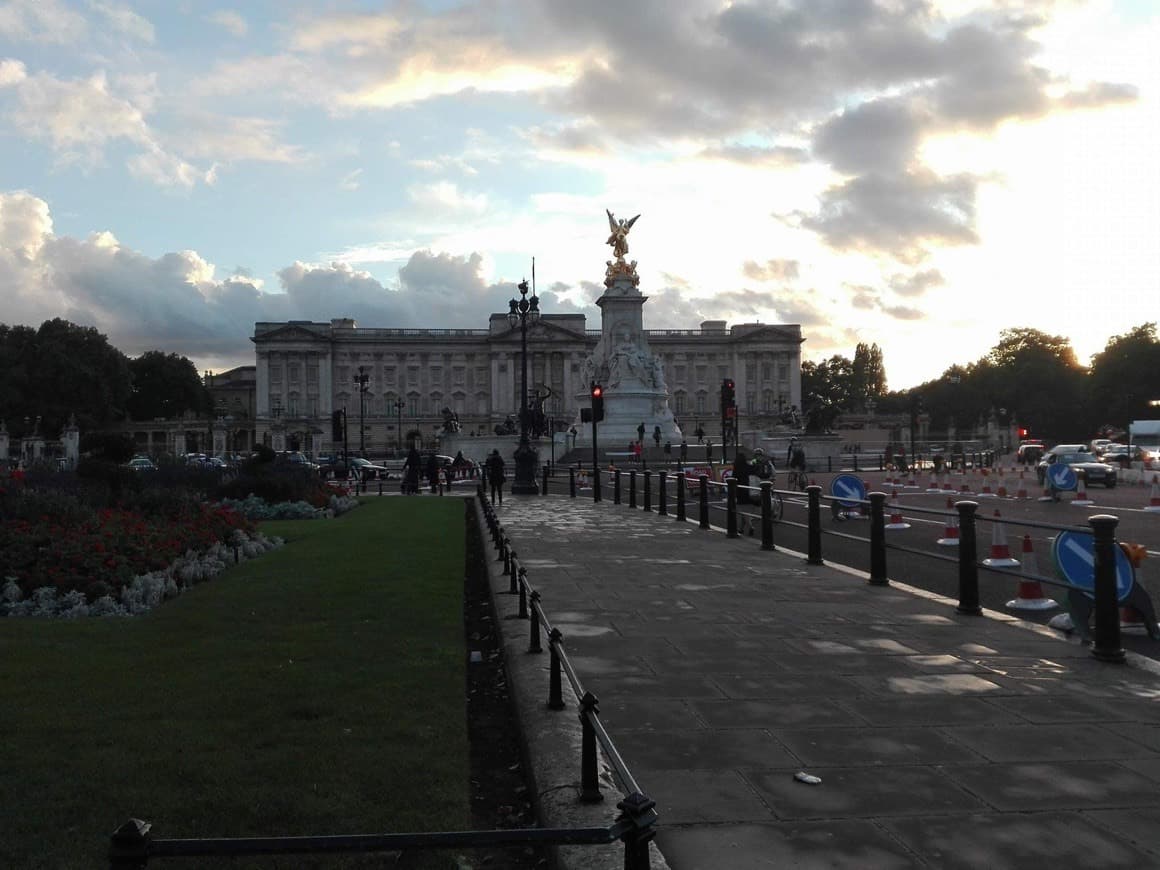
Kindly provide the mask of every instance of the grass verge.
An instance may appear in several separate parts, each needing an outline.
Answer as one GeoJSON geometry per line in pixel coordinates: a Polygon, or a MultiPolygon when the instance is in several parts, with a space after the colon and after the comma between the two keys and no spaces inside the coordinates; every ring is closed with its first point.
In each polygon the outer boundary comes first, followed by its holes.
{"type": "MultiPolygon", "coordinates": [[[[464,712],[464,519],[461,499],[374,499],[336,521],[268,522],[263,530],[288,538],[288,547],[232,569],[141,618],[79,621],[0,619],[0,867],[87,868],[102,866],[109,833],[131,815],[152,822],[157,837],[280,835],[465,829],[468,825],[468,751],[464,712]]],[[[209,861],[196,859],[197,867],[383,867],[382,856],[209,861]]],[[[157,866],[194,867],[190,861],[175,859],[157,866]]]]}

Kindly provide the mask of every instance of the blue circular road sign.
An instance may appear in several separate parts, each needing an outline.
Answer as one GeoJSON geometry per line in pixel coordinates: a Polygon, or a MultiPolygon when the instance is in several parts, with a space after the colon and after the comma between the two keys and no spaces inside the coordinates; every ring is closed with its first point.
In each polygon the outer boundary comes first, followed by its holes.
{"type": "Polygon", "coordinates": [[[1046,472],[1048,478],[1053,488],[1063,491],[1069,491],[1077,489],[1078,483],[1078,479],[1074,470],[1068,465],[1060,463],[1056,463],[1047,467],[1046,472]]]}
{"type": "MultiPolygon", "coordinates": [[[[1056,537],[1052,547],[1052,555],[1058,571],[1068,582],[1090,594],[1094,594],[1094,535],[1085,532],[1063,531],[1056,537]]],[[[1131,591],[1134,581],[1134,569],[1126,555],[1119,546],[1115,546],[1117,600],[1123,601],[1131,591]]]]}
{"type": "Polygon", "coordinates": [[[830,486],[831,496],[836,497],[843,508],[854,508],[859,506],[859,502],[865,501],[867,497],[865,484],[860,478],[849,474],[842,474],[833,479],[830,486]]]}

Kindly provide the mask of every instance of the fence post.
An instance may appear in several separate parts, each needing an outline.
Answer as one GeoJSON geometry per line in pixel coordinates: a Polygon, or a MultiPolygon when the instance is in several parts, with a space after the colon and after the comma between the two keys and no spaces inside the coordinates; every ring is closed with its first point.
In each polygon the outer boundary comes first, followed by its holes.
{"type": "Polygon", "coordinates": [[[530,597],[530,618],[529,653],[542,653],[542,648],[541,644],[540,617],[537,606],[541,598],[539,590],[532,590],[530,597]]]}
{"type": "Polygon", "coordinates": [[[649,870],[649,843],[655,836],[655,802],[639,792],[635,792],[617,803],[617,808],[622,811],[617,820],[631,822],[632,826],[621,837],[625,848],[623,870],[649,870]]]}
{"type": "Polygon", "coordinates": [[[959,603],[955,611],[965,615],[982,615],[982,610],[979,602],[976,515],[978,503],[971,501],[959,501],[955,506],[959,512],[959,603]]]}
{"type": "Polygon", "coordinates": [[[658,515],[663,516],[668,516],[667,503],[667,493],[666,489],[667,477],[667,472],[663,469],[658,472],[658,515]]]}
{"type": "Polygon", "coordinates": [[[651,500],[651,480],[653,472],[646,469],[643,473],[643,503],[642,507],[644,511],[651,512],[652,507],[651,500]]]}
{"type": "Polygon", "coordinates": [[[518,592],[519,596],[518,603],[518,618],[523,619],[528,619],[526,575],[526,569],[521,566],[518,570],[518,592]]]}
{"type": "Polygon", "coordinates": [[[708,475],[702,474],[699,478],[699,527],[706,530],[710,528],[709,517],[708,492],[709,480],[708,475]]]}
{"type": "Polygon", "coordinates": [[[874,492],[869,494],[871,512],[870,537],[870,570],[869,585],[884,586],[888,585],[886,561],[885,526],[884,512],[887,495],[882,492],[874,492]]]}
{"type": "Polygon", "coordinates": [[[614,472],[613,489],[613,498],[614,504],[621,504],[621,470],[617,467],[614,472]]]}
{"type": "Polygon", "coordinates": [[[1114,539],[1118,518],[1110,515],[1095,515],[1087,520],[1093,529],[1095,562],[1094,571],[1094,638],[1091,652],[1094,657],[1101,661],[1113,663],[1124,663],[1126,656],[1121,644],[1121,629],[1119,617],[1116,569],[1116,545],[1114,539]]]}
{"type": "Polygon", "coordinates": [[[542,478],[542,495],[548,495],[549,477],[549,467],[546,463],[543,467],[542,478]]]}
{"type": "Polygon", "coordinates": [[[807,487],[808,505],[808,533],[807,564],[820,565],[824,564],[821,553],[821,520],[820,509],[821,487],[815,484],[807,487]]]}
{"type": "MultiPolygon", "coordinates": [[[[503,539],[503,543],[500,556],[504,563],[502,574],[504,575],[515,574],[512,570],[511,559],[512,552],[509,539],[505,535],[503,539]]],[[[516,590],[513,588],[513,592],[516,590]]]]}
{"type": "Polygon", "coordinates": [[[832,465],[832,456],[827,455],[827,472],[831,474],[833,470],[832,465]]]}
{"type": "Polygon", "coordinates": [[[772,495],[773,485],[772,481],[766,480],[760,484],[761,514],[761,533],[762,537],[761,550],[774,551],[772,495]]]}
{"type": "Polygon", "coordinates": [[[571,498],[576,498],[576,482],[575,469],[569,466],[569,493],[571,498]]]}
{"type": "Polygon", "coordinates": [[[592,476],[593,498],[594,502],[602,502],[601,487],[602,483],[601,478],[601,469],[598,464],[594,464],[592,476]]]}
{"type": "Polygon", "coordinates": [[[548,709],[555,710],[561,710],[565,708],[565,704],[562,694],[562,682],[561,675],[562,669],[560,657],[557,647],[562,640],[562,633],[554,626],[549,633],[548,637],[550,656],[549,692],[548,709]]]}
{"type": "Polygon", "coordinates": [[[858,453],[852,454],[853,458],[853,469],[854,473],[859,473],[858,458],[858,453]]]}
{"type": "Polygon", "coordinates": [[[629,505],[632,509],[637,507],[636,488],[636,470],[632,469],[629,473],[629,505]]]}
{"type": "Polygon", "coordinates": [[[727,492],[726,505],[726,532],[728,538],[738,538],[737,517],[737,481],[735,477],[731,477],[727,479],[726,488],[727,492]]]}
{"type": "Polygon", "coordinates": [[[687,476],[684,471],[680,471],[676,476],[677,493],[676,494],[676,520],[683,522],[687,521],[686,508],[686,494],[687,476]]]}
{"type": "Polygon", "coordinates": [[[580,701],[580,712],[579,716],[582,726],[581,792],[580,800],[587,803],[602,801],[604,797],[600,791],[597,764],[597,752],[595,731],[589,717],[598,713],[598,703],[596,697],[590,692],[586,692],[580,701]]]}

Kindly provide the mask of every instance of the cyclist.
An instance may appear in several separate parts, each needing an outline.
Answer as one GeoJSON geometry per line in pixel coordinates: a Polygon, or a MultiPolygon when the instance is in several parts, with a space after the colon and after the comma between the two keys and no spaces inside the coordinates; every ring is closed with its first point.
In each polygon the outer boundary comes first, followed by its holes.
{"type": "Polygon", "coordinates": [[[752,472],[759,480],[768,480],[772,479],[775,473],[775,469],[772,460],[766,456],[763,449],[759,447],[754,450],[754,458],[752,464],[752,472]]]}
{"type": "Polygon", "coordinates": [[[787,452],[787,464],[790,470],[788,480],[790,489],[805,490],[807,481],[806,474],[806,456],[804,448],[796,437],[791,439],[787,452]]]}

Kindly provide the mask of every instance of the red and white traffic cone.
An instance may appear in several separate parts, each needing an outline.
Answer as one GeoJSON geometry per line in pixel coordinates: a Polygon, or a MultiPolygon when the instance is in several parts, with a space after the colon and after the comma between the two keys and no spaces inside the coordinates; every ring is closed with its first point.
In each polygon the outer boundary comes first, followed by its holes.
{"type": "Polygon", "coordinates": [[[1042,486],[1042,494],[1036,501],[1043,502],[1049,502],[1057,500],[1056,496],[1053,493],[1049,478],[1045,473],[1042,486]]]}
{"type": "Polygon", "coordinates": [[[1077,491],[1076,495],[1071,504],[1079,506],[1088,506],[1094,504],[1094,501],[1089,498],[1086,492],[1086,483],[1083,475],[1081,473],[1078,477],[1077,491]]]}
{"type": "Polygon", "coordinates": [[[988,559],[984,559],[981,564],[988,567],[996,568],[1015,567],[1020,565],[1019,561],[1011,556],[1003,525],[1000,521],[1000,512],[996,509],[994,516],[991,551],[991,555],[988,559]]]}
{"type": "Polygon", "coordinates": [[[916,478],[916,469],[912,466],[909,473],[909,477],[905,488],[911,489],[915,489],[919,488],[916,478]]]}
{"type": "Polygon", "coordinates": [[[1151,486],[1149,504],[1143,508],[1144,511],[1153,512],[1160,512],[1160,479],[1157,475],[1153,475],[1151,486]]]}
{"type": "Polygon", "coordinates": [[[1023,579],[1018,583],[1017,597],[1005,603],[1009,609],[1022,610],[1045,610],[1057,607],[1057,602],[1045,595],[1041,582],[1037,579],[1038,573],[1037,561],[1031,536],[1028,534],[1023,537],[1021,572],[1023,579]]]}
{"type": "Polygon", "coordinates": [[[950,482],[950,472],[944,472],[943,477],[943,481],[941,489],[945,492],[953,492],[953,488],[950,482]]]}
{"type": "Polygon", "coordinates": [[[1009,488],[1007,484],[1007,477],[1004,471],[999,479],[996,491],[999,498],[1007,498],[1009,493],[1009,488]]]}
{"type": "Polygon", "coordinates": [[[902,515],[901,511],[897,498],[897,490],[892,491],[891,510],[889,521],[885,524],[884,529],[891,529],[900,530],[911,528],[910,524],[906,522],[902,515]]]}
{"type": "Polygon", "coordinates": [[[927,493],[938,493],[940,490],[935,471],[931,471],[930,477],[928,486],[926,490],[927,493]]]}
{"type": "Polygon", "coordinates": [[[959,546],[960,541],[958,515],[951,498],[948,498],[946,505],[948,511],[944,531],[943,537],[937,539],[936,543],[941,546],[959,546]]]}
{"type": "Polygon", "coordinates": [[[978,494],[979,497],[995,497],[995,494],[992,490],[989,478],[989,472],[987,469],[983,469],[981,473],[983,480],[981,490],[978,494]]]}
{"type": "Polygon", "coordinates": [[[1016,499],[1026,499],[1029,497],[1027,491],[1024,472],[1019,471],[1018,486],[1016,494],[1016,499]]]}

